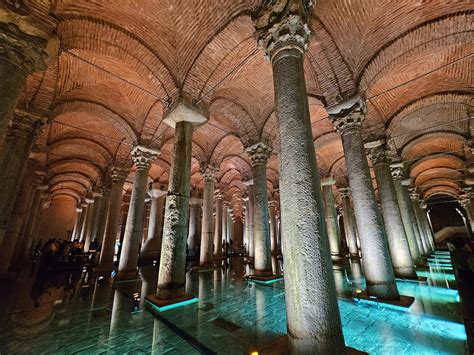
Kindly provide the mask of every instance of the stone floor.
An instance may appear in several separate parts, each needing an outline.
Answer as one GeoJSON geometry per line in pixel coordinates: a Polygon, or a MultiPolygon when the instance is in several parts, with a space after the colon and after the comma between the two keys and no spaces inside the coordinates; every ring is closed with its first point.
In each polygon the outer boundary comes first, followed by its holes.
{"type": "MultiPolygon", "coordinates": [[[[0,289],[0,324],[5,325],[0,332],[0,354],[21,353],[37,354],[96,353],[213,354],[247,354],[285,334],[286,328],[283,280],[266,286],[242,280],[242,276],[249,271],[242,257],[223,262],[221,269],[195,271],[187,273],[187,291],[199,298],[200,302],[164,312],[157,317],[144,309],[143,295],[152,293],[156,284],[157,269],[140,270],[140,279],[111,287],[109,280],[90,273],[36,273],[32,271],[23,274],[16,284],[3,284],[0,289]]],[[[354,290],[364,287],[361,264],[354,262],[335,267],[334,271],[346,345],[374,354],[465,354],[466,335],[459,312],[458,295],[451,270],[445,268],[450,259],[443,253],[436,253],[431,260],[429,268],[419,271],[419,276],[429,277],[426,283],[398,281],[400,293],[415,297],[416,301],[409,310],[374,304],[355,303],[351,297],[354,290]]]]}

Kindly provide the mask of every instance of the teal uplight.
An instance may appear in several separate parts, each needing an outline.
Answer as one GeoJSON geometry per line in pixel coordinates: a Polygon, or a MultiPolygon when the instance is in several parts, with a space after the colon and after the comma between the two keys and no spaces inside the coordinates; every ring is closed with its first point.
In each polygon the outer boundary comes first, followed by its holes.
{"type": "Polygon", "coordinates": [[[162,312],[185,306],[196,303],[198,302],[198,298],[194,298],[180,302],[160,307],[145,299],[145,302],[150,305],[153,309],[159,312],[162,312]]]}
{"type": "Polygon", "coordinates": [[[427,277],[432,279],[441,280],[453,281],[456,279],[455,278],[454,274],[448,273],[437,272],[433,272],[421,270],[417,270],[417,275],[424,277],[427,277]]]}
{"type": "Polygon", "coordinates": [[[254,279],[249,279],[249,281],[259,284],[262,284],[267,285],[272,284],[276,282],[282,281],[284,280],[283,276],[282,278],[273,279],[266,281],[254,279]]]}

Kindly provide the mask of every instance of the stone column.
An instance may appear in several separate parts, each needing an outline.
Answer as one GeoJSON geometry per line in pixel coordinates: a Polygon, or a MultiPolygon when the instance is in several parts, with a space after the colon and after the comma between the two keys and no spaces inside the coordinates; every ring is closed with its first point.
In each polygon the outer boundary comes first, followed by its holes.
{"type": "Polygon", "coordinates": [[[245,254],[248,255],[249,251],[249,215],[248,210],[249,200],[248,196],[243,196],[242,199],[243,203],[244,215],[243,214],[244,220],[244,227],[243,225],[244,230],[243,235],[244,235],[243,242],[245,246],[245,254]]]}
{"type": "Polygon", "coordinates": [[[214,247],[214,252],[213,254],[214,258],[222,258],[222,238],[223,226],[222,222],[223,208],[223,200],[224,196],[219,192],[221,191],[216,190],[215,197],[216,214],[215,219],[214,247]]]}
{"type": "MultiPolygon", "coordinates": [[[[425,233],[428,244],[431,251],[433,251],[437,248],[435,248],[434,237],[432,232],[431,227],[426,214],[427,204],[422,200],[420,200],[420,202],[418,206],[419,207],[420,215],[421,222],[424,228],[425,233]]],[[[469,210],[467,210],[467,214],[469,215],[469,210]]]]}
{"type": "Polygon", "coordinates": [[[124,182],[128,174],[128,171],[118,168],[113,168],[111,172],[111,183],[112,181],[106,227],[102,247],[99,263],[97,270],[100,271],[110,271],[113,269],[114,249],[117,237],[118,227],[120,220],[120,213],[123,189],[124,182]]]}
{"type": "Polygon", "coordinates": [[[185,294],[186,241],[188,229],[188,210],[190,195],[190,183],[192,148],[192,140],[194,125],[205,122],[206,118],[197,107],[187,105],[183,100],[166,118],[165,122],[175,127],[175,137],[169,181],[168,194],[165,209],[165,217],[159,275],[156,295],[150,295],[151,301],[157,303],[174,303],[192,297],[185,294]]]}
{"type": "Polygon", "coordinates": [[[409,246],[412,259],[416,262],[418,262],[421,255],[418,246],[414,229],[409,210],[411,206],[411,204],[407,194],[404,191],[401,181],[403,177],[403,163],[395,163],[390,166],[393,179],[399,207],[403,223],[409,246]]]}
{"type": "Polygon", "coordinates": [[[349,250],[350,256],[354,258],[358,258],[359,254],[357,244],[357,227],[355,221],[353,217],[353,211],[350,199],[350,188],[347,187],[339,189],[340,194],[342,199],[343,217],[344,228],[347,245],[349,250]]]}
{"type": "Polygon", "coordinates": [[[147,239],[141,250],[140,257],[140,263],[145,264],[159,262],[160,258],[162,239],[162,229],[164,205],[164,201],[166,196],[166,192],[161,184],[154,183],[148,193],[151,198],[151,205],[147,239]]]}
{"type": "Polygon", "coordinates": [[[397,199],[395,188],[392,177],[389,162],[385,150],[385,141],[381,141],[371,142],[365,145],[368,150],[368,156],[372,163],[374,170],[381,203],[384,224],[395,275],[400,278],[417,279],[412,257],[411,256],[410,249],[397,199]]]}
{"type": "Polygon", "coordinates": [[[424,251],[420,231],[418,224],[410,194],[407,187],[412,183],[412,179],[411,178],[405,179],[401,181],[402,188],[403,194],[407,204],[407,210],[411,220],[412,228],[414,232],[416,241],[420,255],[424,255],[424,251]]]}
{"type": "Polygon", "coordinates": [[[156,158],[159,152],[142,146],[135,146],[131,153],[132,159],[136,167],[133,187],[132,191],[122,247],[117,276],[119,280],[135,278],[137,275],[137,265],[139,249],[143,234],[143,228],[145,205],[145,199],[147,191],[147,184],[148,174],[151,164],[156,158]]]}
{"type": "Polygon", "coordinates": [[[358,228],[368,293],[381,299],[396,300],[400,298],[397,287],[381,215],[376,200],[362,137],[362,123],[366,109],[365,104],[360,97],[355,96],[332,108],[328,111],[335,127],[341,134],[350,187],[352,192],[355,215],[358,228]]]}
{"type": "Polygon", "coordinates": [[[189,212],[189,224],[187,238],[187,247],[188,255],[193,256],[196,254],[198,234],[198,221],[199,217],[198,216],[200,208],[200,204],[199,199],[194,200],[192,196],[190,199],[189,212]]]}
{"type": "Polygon", "coordinates": [[[344,255],[341,255],[341,237],[339,231],[337,215],[333,194],[332,185],[336,182],[334,178],[326,178],[321,181],[322,186],[324,209],[326,227],[328,236],[331,254],[333,260],[338,260],[344,255]]]}
{"type": "Polygon", "coordinates": [[[84,222],[83,225],[81,233],[81,241],[84,242],[84,250],[86,250],[85,247],[86,242],[92,231],[92,222],[94,209],[93,206],[94,200],[92,194],[89,194],[84,200],[87,205],[84,222]]]}
{"type": "Polygon", "coordinates": [[[320,192],[321,188],[312,137],[311,126],[304,74],[304,53],[308,46],[309,32],[307,21],[311,18],[311,2],[289,1],[285,7],[278,9],[269,2],[265,2],[254,19],[260,46],[264,48],[272,63],[275,94],[275,100],[281,145],[280,160],[280,189],[282,248],[284,261],[285,291],[289,348],[292,353],[345,354],[345,348],[337,301],[327,234],[323,220],[323,210],[320,192]]]}
{"type": "Polygon", "coordinates": [[[87,222],[86,226],[87,226],[84,244],[84,251],[88,253],[90,245],[93,240],[94,236],[94,229],[97,230],[96,227],[98,218],[98,214],[100,207],[100,200],[102,196],[99,192],[95,191],[91,193],[92,202],[89,207],[87,217],[87,222]]]}
{"type": "Polygon", "coordinates": [[[252,165],[254,186],[255,186],[255,201],[253,213],[255,261],[254,259],[254,275],[257,277],[268,277],[272,276],[271,254],[271,242],[269,222],[268,197],[266,171],[266,163],[271,154],[272,150],[267,144],[261,142],[245,149],[249,155],[252,165]]]}
{"type": "Polygon", "coordinates": [[[202,228],[200,252],[200,266],[207,266],[212,264],[213,240],[213,210],[214,188],[215,176],[218,171],[216,167],[210,164],[201,165],[201,174],[204,180],[204,186],[202,218],[202,228]]]}
{"type": "MultiPolygon", "coordinates": [[[[3,140],[0,158],[0,246],[2,242],[15,201],[15,199],[18,194],[27,161],[33,145],[44,123],[42,118],[33,116],[25,112],[16,110],[13,118],[9,123],[7,133],[3,140]]],[[[0,95],[0,107],[2,99],[0,95]]]]}
{"type": "Polygon", "coordinates": [[[8,224],[3,242],[0,248],[0,274],[8,272],[16,245],[18,241],[19,234],[24,216],[26,213],[26,209],[31,193],[33,178],[33,172],[27,171],[20,185],[19,193],[16,197],[14,206],[8,224]]]}
{"type": "Polygon", "coordinates": [[[419,204],[420,200],[419,195],[416,191],[416,188],[412,187],[413,188],[409,188],[411,202],[417,227],[418,227],[421,244],[422,252],[423,256],[429,256],[431,253],[428,241],[426,237],[426,232],[422,223],[419,208],[419,204]]]}
{"type": "Polygon", "coordinates": [[[277,255],[278,253],[278,244],[276,218],[276,212],[277,202],[275,201],[269,201],[269,221],[270,231],[271,247],[271,251],[272,255],[277,255]]]}
{"type": "Polygon", "coordinates": [[[80,207],[81,205],[82,210],[81,217],[79,223],[79,227],[75,236],[74,237],[75,239],[80,240],[81,240],[83,233],[83,231],[85,231],[84,227],[84,223],[86,218],[88,205],[85,201],[86,200],[81,200],[80,207]]]}
{"type": "Polygon", "coordinates": [[[254,240],[255,242],[254,232],[254,220],[255,198],[255,194],[254,181],[252,180],[242,182],[247,186],[248,194],[248,206],[246,213],[248,213],[248,256],[253,259],[255,255],[255,247],[254,240]]]}
{"type": "Polygon", "coordinates": [[[83,209],[81,205],[78,205],[76,208],[76,217],[75,224],[74,226],[72,235],[71,240],[74,240],[79,231],[79,233],[80,233],[82,218],[83,209]]]}
{"type": "Polygon", "coordinates": [[[107,221],[107,217],[110,204],[110,196],[111,188],[109,184],[103,185],[101,189],[101,193],[102,197],[101,201],[100,208],[98,215],[97,227],[93,238],[97,238],[98,242],[102,243],[104,236],[107,221]]]}
{"type": "Polygon", "coordinates": [[[99,223],[99,215],[101,212],[103,202],[102,187],[100,187],[100,190],[95,193],[94,196],[94,209],[92,225],[91,242],[95,239],[97,238],[99,223]]]}

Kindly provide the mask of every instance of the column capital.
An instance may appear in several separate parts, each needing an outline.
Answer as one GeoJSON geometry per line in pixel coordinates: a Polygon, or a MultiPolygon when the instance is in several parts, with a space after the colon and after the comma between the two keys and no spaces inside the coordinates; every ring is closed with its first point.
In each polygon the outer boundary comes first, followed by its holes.
{"type": "Polygon", "coordinates": [[[379,140],[371,142],[365,144],[364,147],[366,148],[367,156],[371,162],[373,166],[379,165],[381,164],[388,163],[387,156],[385,148],[385,140],[379,140]]]}
{"type": "Polygon", "coordinates": [[[216,201],[223,201],[224,197],[224,195],[218,191],[216,191],[214,196],[216,201]]]}
{"type": "Polygon", "coordinates": [[[104,184],[103,186],[102,184],[101,191],[101,195],[104,197],[109,196],[111,191],[111,188],[109,184],[104,184]]]}
{"type": "Polygon", "coordinates": [[[21,137],[25,138],[33,136],[34,139],[40,134],[42,129],[45,125],[46,121],[45,119],[28,113],[22,110],[15,109],[13,117],[9,122],[7,135],[13,137],[21,137]]]}
{"type": "Polygon", "coordinates": [[[404,173],[404,165],[401,161],[400,163],[395,163],[390,165],[391,173],[394,180],[400,181],[403,179],[404,173]]]}
{"type": "Polygon", "coordinates": [[[415,187],[412,187],[408,189],[409,191],[409,195],[412,201],[416,202],[420,201],[420,194],[417,192],[415,187]]]}
{"type": "Polygon", "coordinates": [[[213,182],[216,176],[219,171],[219,168],[214,165],[210,163],[202,163],[204,162],[200,163],[200,174],[202,175],[205,182],[213,182]]]}
{"type": "Polygon", "coordinates": [[[79,213],[83,211],[83,208],[81,207],[76,207],[76,209],[75,209],[77,213],[79,213]]]}
{"type": "Polygon", "coordinates": [[[364,100],[358,95],[356,95],[339,104],[332,107],[328,109],[329,118],[333,124],[336,130],[341,134],[349,130],[354,129],[360,129],[362,125],[362,122],[367,112],[367,107],[364,100]]]}
{"type": "Polygon", "coordinates": [[[132,159],[138,170],[139,169],[148,169],[152,163],[160,153],[159,151],[148,148],[138,145],[132,149],[131,153],[132,159]]]}
{"type": "Polygon", "coordinates": [[[322,179],[321,180],[321,185],[324,186],[331,186],[335,184],[336,182],[335,178],[331,176],[327,177],[326,177],[322,179]]]}
{"type": "Polygon", "coordinates": [[[303,53],[308,48],[311,31],[309,25],[313,3],[311,0],[265,0],[255,11],[252,16],[255,25],[258,42],[259,47],[265,52],[266,58],[272,60],[277,53],[285,49],[297,49],[303,53]]]}
{"type": "Polygon", "coordinates": [[[276,208],[278,205],[277,201],[271,200],[273,201],[269,201],[268,204],[268,206],[272,208],[276,208]]]}
{"type": "Polygon", "coordinates": [[[349,187],[345,187],[343,188],[339,188],[338,190],[341,195],[342,198],[349,198],[351,194],[351,189],[349,187]]]}
{"type": "Polygon", "coordinates": [[[173,106],[169,112],[167,112],[163,120],[166,124],[175,129],[177,122],[189,122],[195,127],[199,126],[207,122],[208,113],[201,108],[194,104],[189,100],[181,97],[179,101],[175,102],[173,106]]]}
{"type": "Polygon", "coordinates": [[[84,200],[87,205],[92,205],[94,203],[94,199],[90,197],[86,197],[84,200]]]}
{"type": "Polygon", "coordinates": [[[251,160],[252,166],[254,166],[262,164],[266,164],[271,154],[272,150],[272,148],[268,145],[262,142],[258,143],[246,148],[246,152],[247,152],[251,160]]]}
{"type": "Polygon", "coordinates": [[[129,171],[128,170],[117,167],[113,167],[110,172],[112,183],[119,183],[124,182],[129,173],[129,171]]]}

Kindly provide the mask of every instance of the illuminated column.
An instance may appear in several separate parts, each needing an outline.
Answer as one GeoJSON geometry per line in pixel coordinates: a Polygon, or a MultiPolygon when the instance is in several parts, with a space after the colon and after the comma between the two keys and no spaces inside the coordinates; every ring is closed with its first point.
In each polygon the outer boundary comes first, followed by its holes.
{"type": "Polygon", "coordinates": [[[162,229],[164,206],[164,202],[167,192],[163,190],[161,185],[154,183],[148,193],[151,198],[151,205],[147,239],[141,250],[140,257],[140,262],[143,264],[158,262],[160,258],[162,238],[162,229]]]}
{"type": "Polygon", "coordinates": [[[272,255],[274,255],[278,254],[278,245],[276,219],[276,212],[277,202],[275,201],[270,201],[268,205],[269,207],[269,221],[270,231],[271,247],[271,251],[272,255]]]}
{"type": "Polygon", "coordinates": [[[106,226],[102,248],[98,267],[97,271],[109,271],[113,269],[114,250],[117,237],[118,227],[120,220],[120,213],[122,198],[123,186],[128,173],[128,171],[118,168],[113,168],[111,172],[111,180],[112,184],[111,188],[108,213],[106,226]]]}
{"type": "Polygon", "coordinates": [[[205,165],[201,166],[201,174],[204,180],[203,206],[202,215],[201,241],[200,252],[200,265],[204,266],[212,264],[213,244],[213,212],[214,188],[215,176],[219,169],[209,163],[205,165]]]}
{"type": "Polygon", "coordinates": [[[102,197],[100,207],[98,214],[97,227],[94,232],[93,239],[97,238],[98,242],[101,243],[103,242],[106,225],[108,212],[110,204],[110,197],[111,189],[110,185],[103,185],[101,189],[101,193],[102,197]]]}
{"type": "Polygon", "coordinates": [[[339,231],[337,216],[337,212],[335,206],[332,187],[336,182],[334,178],[326,178],[321,181],[322,187],[324,206],[324,210],[326,227],[329,241],[331,254],[333,259],[340,259],[341,255],[341,237],[339,231]]]}
{"type": "Polygon", "coordinates": [[[422,254],[427,257],[431,252],[429,244],[426,236],[426,232],[422,223],[420,214],[419,205],[420,200],[419,195],[416,191],[416,188],[413,187],[408,189],[410,192],[410,197],[412,202],[412,206],[417,227],[418,227],[421,244],[422,250],[422,254]]]}
{"type": "MultiPolygon", "coordinates": [[[[32,147],[44,124],[44,120],[22,111],[16,110],[13,118],[9,123],[6,135],[1,143],[0,162],[0,245],[2,244],[12,210],[20,188],[26,165],[32,147]]],[[[2,99],[0,95],[0,107],[2,99]]]]}
{"type": "Polygon", "coordinates": [[[397,287],[381,215],[376,201],[362,136],[362,121],[366,112],[365,104],[359,96],[355,96],[329,109],[330,118],[336,128],[341,134],[350,187],[352,192],[354,208],[360,240],[368,293],[381,299],[396,300],[400,298],[397,287]]]}
{"type": "Polygon", "coordinates": [[[166,201],[162,248],[158,281],[156,295],[150,295],[151,301],[157,303],[174,303],[192,297],[185,294],[186,241],[188,230],[188,217],[190,193],[190,184],[193,130],[195,126],[203,123],[207,120],[199,108],[186,106],[184,102],[180,102],[165,119],[167,123],[175,127],[175,137],[169,181],[168,194],[166,201]]]}
{"type": "Polygon", "coordinates": [[[133,161],[136,167],[133,187],[130,202],[120,258],[117,276],[118,279],[128,279],[136,277],[138,254],[143,235],[143,227],[145,207],[145,200],[147,189],[148,172],[152,163],[160,152],[140,146],[135,146],[131,152],[133,161]]]}
{"type": "Polygon", "coordinates": [[[197,251],[197,247],[200,242],[198,232],[198,227],[200,211],[201,207],[202,199],[195,197],[190,197],[189,214],[189,224],[187,238],[187,245],[188,255],[195,255],[197,251]]]}
{"type": "Polygon", "coordinates": [[[404,278],[417,279],[412,257],[411,256],[410,249],[397,199],[395,188],[390,169],[389,162],[385,150],[385,141],[376,141],[365,144],[368,151],[368,156],[371,161],[374,170],[380,197],[383,219],[392,262],[395,274],[398,277],[404,278]]]}
{"type": "MultiPolygon", "coordinates": [[[[427,205],[422,199],[419,204],[420,218],[425,231],[425,234],[430,248],[433,252],[436,249],[434,241],[434,238],[432,230],[429,222],[427,216],[427,205]]],[[[467,211],[468,217],[469,215],[469,208],[467,211]]]]}
{"type": "Polygon", "coordinates": [[[214,246],[214,252],[213,256],[216,258],[222,258],[222,244],[223,226],[222,222],[223,206],[223,195],[216,189],[215,200],[216,211],[215,220],[214,246]]]}
{"type": "Polygon", "coordinates": [[[75,224],[74,226],[72,235],[71,240],[73,240],[75,239],[78,232],[80,231],[82,218],[83,209],[81,205],[78,205],[76,208],[76,217],[75,224]]]}
{"type": "Polygon", "coordinates": [[[353,211],[350,199],[350,187],[338,189],[341,195],[343,211],[343,217],[345,236],[349,251],[351,257],[359,257],[359,254],[357,244],[357,227],[355,221],[353,217],[353,211]]]}
{"type": "MultiPolygon", "coordinates": [[[[94,200],[92,194],[89,194],[84,200],[84,201],[87,205],[84,222],[83,223],[81,234],[81,241],[84,242],[84,247],[87,240],[87,239],[91,232],[91,227],[93,216],[94,209],[93,206],[94,200]]],[[[85,246],[84,249],[85,251],[85,246]]]]}
{"type": "Polygon", "coordinates": [[[224,201],[223,203],[222,216],[222,232],[221,249],[225,248],[226,243],[228,239],[228,211],[230,204],[228,201],[224,201]]]}
{"type": "Polygon", "coordinates": [[[285,7],[279,8],[272,6],[272,2],[265,2],[254,16],[254,20],[260,45],[265,51],[272,64],[276,108],[281,146],[280,157],[280,195],[282,230],[282,249],[284,261],[285,295],[287,314],[288,346],[291,353],[330,353],[341,354],[345,353],[344,342],[336,296],[328,239],[323,220],[323,212],[318,171],[315,154],[304,75],[304,56],[309,40],[308,22],[311,17],[311,2],[290,0],[285,7]]]}
{"type": "MultiPolygon", "coordinates": [[[[92,192],[93,202],[89,210],[90,214],[90,218],[88,219],[86,235],[84,245],[84,251],[88,252],[89,250],[90,244],[93,240],[94,236],[94,229],[97,233],[97,227],[98,215],[100,208],[102,195],[98,191],[92,192]]],[[[89,212],[88,215],[89,218],[89,212]]]]}
{"type": "Polygon", "coordinates": [[[401,183],[401,181],[403,178],[403,163],[398,163],[390,165],[391,171],[400,211],[411,254],[413,260],[416,262],[418,261],[421,255],[419,250],[415,232],[413,228],[414,227],[412,219],[409,211],[411,207],[411,203],[408,196],[405,192],[401,183]]]}
{"type": "Polygon", "coordinates": [[[242,182],[247,186],[248,194],[248,202],[247,207],[246,214],[248,214],[248,227],[247,231],[248,245],[248,257],[253,258],[255,254],[254,240],[254,220],[255,198],[255,193],[254,184],[253,180],[252,180],[242,182]]]}

